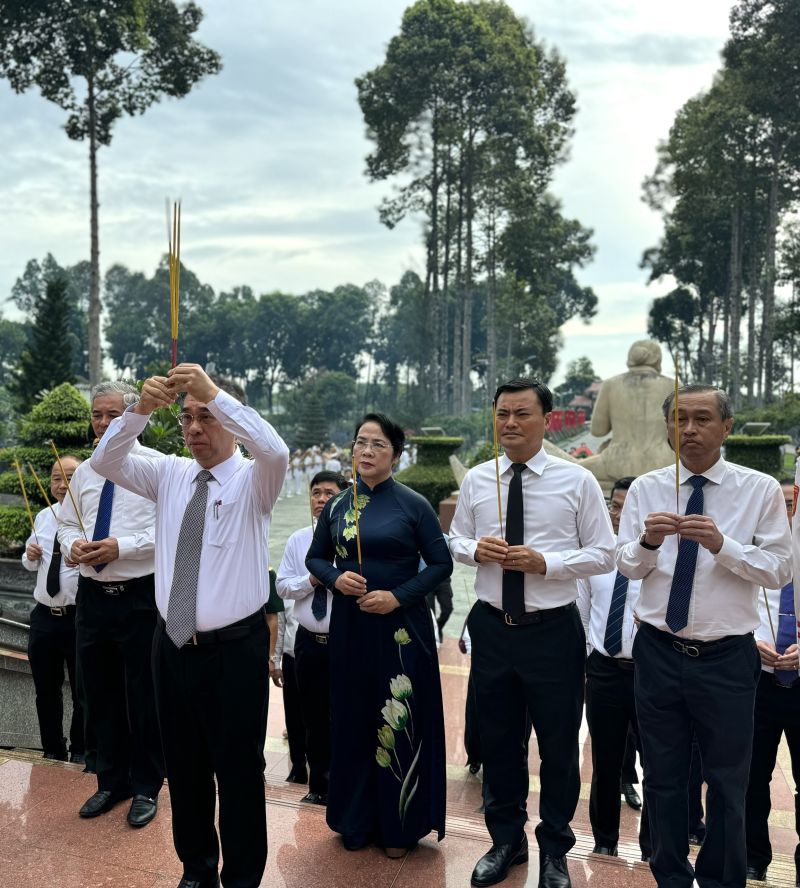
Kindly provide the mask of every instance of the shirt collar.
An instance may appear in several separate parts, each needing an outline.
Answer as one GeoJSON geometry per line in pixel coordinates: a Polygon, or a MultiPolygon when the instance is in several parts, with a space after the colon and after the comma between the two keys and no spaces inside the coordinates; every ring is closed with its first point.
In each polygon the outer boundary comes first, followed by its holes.
{"type": "MultiPolygon", "coordinates": [[[[227,459],[208,470],[213,476],[214,480],[223,486],[238,471],[245,459],[237,446],[233,455],[227,459]]],[[[195,471],[191,477],[195,478],[199,472],[204,469],[194,460],[195,471]]]]}
{"type": "MultiPolygon", "coordinates": [[[[545,466],[548,460],[548,456],[543,446],[530,460],[525,463],[531,471],[540,476],[543,474],[545,466]]],[[[513,463],[505,453],[499,459],[500,473],[504,474],[509,471],[513,463]]]]}
{"type": "MultiPolygon", "coordinates": [[[[721,483],[727,471],[727,465],[724,459],[720,457],[717,462],[702,474],[707,480],[715,484],[721,483]]],[[[681,462],[679,475],[681,484],[686,483],[689,478],[694,476],[694,473],[690,472],[681,462]]]]}

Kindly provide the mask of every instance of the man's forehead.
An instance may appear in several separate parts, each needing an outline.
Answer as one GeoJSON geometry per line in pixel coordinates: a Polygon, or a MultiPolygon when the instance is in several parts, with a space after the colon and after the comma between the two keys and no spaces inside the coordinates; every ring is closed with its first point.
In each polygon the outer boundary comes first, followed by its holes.
{"type": "Polygon", "coordinates": [[[183,403],[184,409],[191,409],[197,412],[210,412],[206,403],[200,402],[192,396],[187,394],[184,398],[183,403]]]}
{"type": "Polygon", "coordinates": [[[504,392],[498,397],[497,404],[497,410],[508,410],[513,411],[531,407],[539,407],[540,403],[537,394],[531,389],[526,389],[521,391],[508,393],[504,392]]]}
{"type": "Polygon", "coordinates": [[[681,395],[679,395],[678,402],[678,412],[684,411],[694,413],[709,412],[720,414],[718,401],[716,395],[712,392],[704,392],[681,395]]]}
{"type": "Polygon", "coordinates": [[[124,402],[122,393],[111,392],[97,395],[92,402],[92,411],[109,410],[115,410],[124,411],[124,402]]]}

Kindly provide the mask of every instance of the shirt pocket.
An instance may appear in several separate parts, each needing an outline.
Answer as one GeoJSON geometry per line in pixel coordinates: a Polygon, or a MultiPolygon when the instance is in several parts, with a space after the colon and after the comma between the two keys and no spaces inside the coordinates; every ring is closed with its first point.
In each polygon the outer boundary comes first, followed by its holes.
{"type": "Polygon", "coordinates": [[[237,519],[238,507],[238,500],[228,500],[226,501],[215,501],[212,510],[208,530],[207,540],[210,545],[218,547],[229,547],[235,543],[240,529],[237,519]]]}

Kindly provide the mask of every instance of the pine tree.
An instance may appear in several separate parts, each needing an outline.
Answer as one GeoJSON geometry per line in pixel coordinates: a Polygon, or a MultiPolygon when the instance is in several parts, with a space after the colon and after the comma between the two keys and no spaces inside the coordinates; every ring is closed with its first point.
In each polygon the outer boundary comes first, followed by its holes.
{"type": "Polygon", "coordinates": [[[296,446],[304,449],[316,445],[322,445],[327,439],[327,429],[328,425],[322,403],[317,392],[312,391],[307,397],[301,415],[301,422],[296,431],[296,446]]]}
{"type": "Polygon", "coordinates": [[[72,339],[67,335],[69,316],[69,301],[67,297],[67,280],[62,276],[48,282],[45,295],[37,307],[36,314],[28,346],[22,353],[9,389],[20,411],[28,410],[43,390],[49,390],[65,382],[74,383],[72,345],[72,339]]]}

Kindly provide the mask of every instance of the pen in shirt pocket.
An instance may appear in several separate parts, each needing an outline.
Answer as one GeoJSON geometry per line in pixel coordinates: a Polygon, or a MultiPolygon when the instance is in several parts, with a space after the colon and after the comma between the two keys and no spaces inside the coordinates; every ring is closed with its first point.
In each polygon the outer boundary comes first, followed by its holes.
{"type": "Polygon", "coordinates": [[[215,520],[219,518],[219,508],[222,504],[222,500],[216,500],[213,505],[213,512],[215,520]]]}

